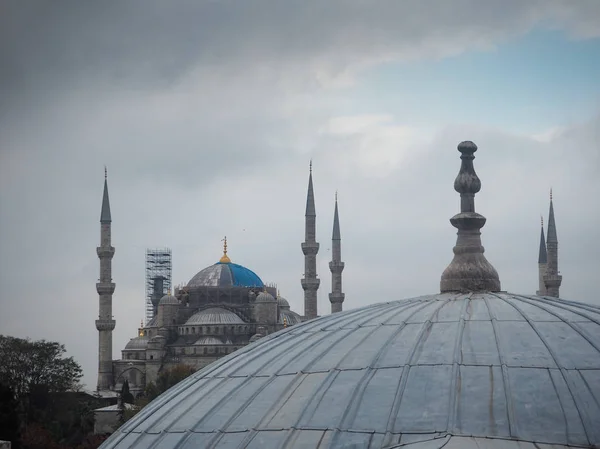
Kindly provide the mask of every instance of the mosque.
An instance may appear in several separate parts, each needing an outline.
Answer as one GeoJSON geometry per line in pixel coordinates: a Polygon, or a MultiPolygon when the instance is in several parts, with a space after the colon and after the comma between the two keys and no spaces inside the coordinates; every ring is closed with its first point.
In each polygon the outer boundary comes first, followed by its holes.
{"type": "Polygon", "coordinates": [[[106,440],[102,449],[281,448],[363,448],[468,449],[600,447],[600,307],[556,298],[561,279],[557,269],[557,246],[551,208],[545,256],[540,258],[545,282],[542,296],[503,292],[498,273],[484,255],[480,232],[487,219],[475,211],[475,195],[482,186],[473,166],[476,144],[464,141],[457,147],[461,154],[461,168],[453,186],[461,198],[460,212],[449,220],[458,230],[453,259],[441,276],[438,293],[412,299],[398,299],[311,319],[271,333],[198,371],[153,401],[106,440]]]}
{"type": "MultiPolygon", "coordinates": [[[[111,243],[111,217],[106,170],[101,211],[101,245],[96,249],[100,262],[100,278],[97,286],[100,313],[96,325],[99,335],[99,368],[97,390],[98,394],[119,391],[126,379],[134,396],[143,392],[147,384],[156,380],[160,372],[180,364],[200,369],[259,338],[317,316],[317,292],[320,282],[316,270],[316,258],[319,248],[316,238],[316,217],[311,162],[309,177],[305,218],[306,238],[301,247],[305,257],[305,275],[301,282],[305,298],[305,312],[303,316],[291,310],[290,305],[274,286],[266,285],[257,274],[248,268],[232,262],[227,253],[227,239],[224,239],[223,255],[218,262],[201,270],[183,287],[172,292],[164,292],[161,277],[154,279],[154,291],[160,293],[152,298],[153,318],[138,329],[138,335],[126,344],[120,360],[112,360],[112,334],[115,324],[112,314],[112,295],[115,289],[112,279],[111,263],[115,250],[111,243]]],[[[337,198],[336,194],[332,240],[332,259],[330,263],[333,289],[329,296],[333,312],[341,311],[344,298],[341,275],[344,267],[341,257],[341,242],[337,198]]]]}

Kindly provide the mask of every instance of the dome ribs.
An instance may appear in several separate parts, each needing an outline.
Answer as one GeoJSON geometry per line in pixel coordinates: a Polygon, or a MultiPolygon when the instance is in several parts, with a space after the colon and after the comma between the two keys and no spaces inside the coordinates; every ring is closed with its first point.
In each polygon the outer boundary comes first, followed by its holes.
{"type": "MultiPolygon", "coordinates": [[[[507,300],[504,295],[492,294],[492,295],[510,305],[516,309],[531,327],[548,351],[554,361],[557,371],[559,371],[573,402],[577,403],[576,397],[573,392],[566,374],[566,369],[553,348],[539,330],[535,321],[531,319],[520,307],[507,300]]],[[[560,405],[562,411],[562,415],[565,419],[565,423],[567,434],[567,440],[563,443],[568,444],[580,443],[582,441],[573,441],[569,435],[571,424],[566,420],[567,416],[561,395],[558,390],[549,368],[548,373],[554,387],[557,399],[560,405]]],[[[583,419],[579,408],[576,408],[578,416],[583,426],[588,444],[592,441],[589,436],[594,431],[589,426],[587,419],[583,419]]],[[[516,430],[515,434],[510,435],[519,438],[530,439],[531,435],[524,435],[525,431],[519,428],[517,419],[511,429],[516,430]]],[[[559,321],[561,324],[565,321],[559,321]]]]}

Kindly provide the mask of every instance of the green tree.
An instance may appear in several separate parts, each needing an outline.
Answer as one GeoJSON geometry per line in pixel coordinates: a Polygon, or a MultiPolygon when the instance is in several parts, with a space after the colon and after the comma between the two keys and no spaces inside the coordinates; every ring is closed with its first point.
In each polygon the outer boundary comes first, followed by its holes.
{"type": "Polygon", "coordinates": [[[0,335],[0,382],[11,386],[17,399],[30,392],[34,385],[44,385],[51,392],[64,392],[77,385],[82,377],[82,370],[79,364],[71,357],[64,357],[66,350],[63,344],[43,340],[35,341],[0,335]]]}

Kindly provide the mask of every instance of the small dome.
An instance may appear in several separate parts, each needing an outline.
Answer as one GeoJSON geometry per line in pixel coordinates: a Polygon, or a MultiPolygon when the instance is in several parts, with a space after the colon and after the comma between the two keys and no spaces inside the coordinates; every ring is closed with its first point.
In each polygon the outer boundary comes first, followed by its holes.
{"type": "Polygon", "coordinates": [[[179,300],[175,297],[169,294],[163,296],[160,300],[158,305],[179,305],[179,300]]]}
{"type": "Polygon", "coordinates": [[[249,343],[252,343],[258,340],[263,337],[263,336],[259,334],[255,334],[249,339],[249,343]]]}
{"type": "Polygon", "coordinates": [[[262,288],[264,285],[260,277],[251,270],[243,266],[229,262],[219,262],[200,271],[188,282],[187,287],[257,287],[262,288]]]}
{"type": "Polygon", "coordinates": [[[301,322],[301,317],[296,313],[290,310],[281,310],[279,316],[279,324],[283,324],[285,318],[285,322],[288,326],[297,324],[301,322]]]}
{"type": "Polygon", "coordinates": [[[290,305],[288,301],[284,297],[278,296],[277,299],[278,304],[281,309],[286,310],[290,310],[290,305]]]}
{"type": "Polygon", "coordinates": [[[225,344],[220,339],[215,337],[209,336],[204,336],[197,340],[194,344],[195,345],[220,345],[225,344]]]}
{"type": "Polygon", "coordinates": [[[222,308],[215,307],[202,310],[190,317],[185,324],[190,325],[206,324],[210,325],[219,324],[244,324],[244,321],[235,313],[222,308]]]}
{"type": "Polygon", "coordinates": [[[256,302],[275,302],[275,298],[269,293],[265,290],[258,295],[255,301],[256,302]]]}
{"type": "Polygon", "coordinates": [[[137,336],[139,337],[132,338],[126,345],[124,349],[125,351],[132,350],[143,350],[147,349],[149,338],[145,336],[137,336]]]}

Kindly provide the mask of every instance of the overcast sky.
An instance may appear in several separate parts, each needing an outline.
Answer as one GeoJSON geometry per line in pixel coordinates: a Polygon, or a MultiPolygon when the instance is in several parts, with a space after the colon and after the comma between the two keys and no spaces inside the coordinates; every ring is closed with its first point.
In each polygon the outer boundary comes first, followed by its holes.
{"type": "Polygon", "coordinates": [[[88,388],[96,386],[98,296],[94,287],[100,270],[97,255],[104,163],[108,166],[112,218],[115,333],[112,351],[116,359],[144,316],[144,248],[172,247],[174,284],[186,283],[196,272],[220,259],[223,235],[228,235],[230,259],[255,271],[266,282],[275,282],[296,311],[303,314],[303,256],[301,251],[309,160],[313,159],[318,241],[319,314],[329,313],[331,234],[335,190],[339,190],[345,308],[439,292],[440,275],[451,260],[457,231],[447,221],[459,210],[459,196],[452,188],[460,163],[457,143],[472,139],[479,147],[474,164],[483,186],[476,198],[476,210],[489,219],[481,234],[487,258],[498,270],[503,290],[534,295],[537,288],[537,260],[541,214],[547,219],[550,187],[554,191],[563,297],[600,305],[598,282],[600,271],[600,4],[599,0],[455,0],[338,0],[52,1],[2,1],[0,9],[0,333],[62,342],[83,367],[88,388]]]}

